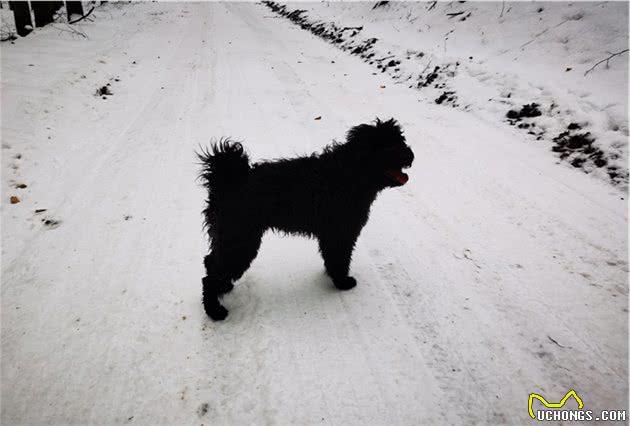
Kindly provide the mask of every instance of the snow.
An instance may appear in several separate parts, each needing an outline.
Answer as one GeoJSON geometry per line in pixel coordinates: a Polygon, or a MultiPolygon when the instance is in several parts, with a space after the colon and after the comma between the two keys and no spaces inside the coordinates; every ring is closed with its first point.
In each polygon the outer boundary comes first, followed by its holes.
{"type": "MultiPolygon", "coordinates": [[[[88,38],[46,27],[2,47],[2,309],[1,420],[3,424],[522,424],[530,420],[526,407],[528,394],[535,391],[552,401],[574,388],[589,409],[628,409],[628,296],[627,193],[619,186],[558,162],[552,152],[500,118],[503,110],[446,108],[387,75],[280,17],[260,3],[109,3],[93,13],[95,20],[77,26],[88,38]],[[350,292],[336,292],[324,273],[314,240],[266,234],[258,257],[225,302],[231,314],[225,322],[215,323],[206,318],[201,305],[202,259],[208,247],[201,226],[204,191],[195,181],[198,168],[193,150],[215,137],[229,135],[242,140],[254,160],[317,151],[350,127],[377,117],[397,117],[417,156],[407,186],[382,193],[373,206],[371,217],[358,242],[351,269],[360,284],[350,292]],[[109,82],[112,94],[104,99],[94,93],[109,82]]],[[[626,106],[612,87],[619,73],[628,78],[623,56],[593,75],[606,93],[584,83],[584,100],[576,104],[569,93],[562,107],[617,117],[626,106]]],[[[386,28],[364,3],[353,5],[308,4],[341,17],[366,15],[363,25],[386,28]]],[[[535,71],[517,80],[523,102],[537,101],[535,71]]],[[[624,17],[611,2],[605,12],[593,7],[581,22],[597,12],[616,25],[624,17]]],[[[469,67],[493,76],[502,60],[488,53],[487,61],[469,67]]],[[[565,62],[541,56],[541,70],[565,62]]],[[[611,153],[607,139],[597,132],[598,142],[611,153]]],[[[578,75],[590,62],[574,66],[578,75]]],[[[628,130],[622,116],[618,128],[628,130]]]]}

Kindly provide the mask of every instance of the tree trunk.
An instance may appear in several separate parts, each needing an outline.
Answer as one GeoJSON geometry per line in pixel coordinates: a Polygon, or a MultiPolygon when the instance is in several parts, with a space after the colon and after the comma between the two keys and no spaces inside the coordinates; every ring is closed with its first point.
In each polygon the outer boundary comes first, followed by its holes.
{"type": "Polygon", "coordinates": [[[12,1],[9,3],[14,15],[14,17],[17,34],[23,37],[27,35],[32,31],[33,25],[32,23],[28,1],[12,1]],[[30,27],[30,29],[25,27],[30,27]]]}
{"type": "Polygon", "coordinates": [[[80,1],[66,1],[66,8],[68,19],[69,22],[71,19],[71,15],[75,14],[78,15],[83,16],[84,12],[83,11],[82,2],[80,1]]]}
{"type": "Polygon", "coordinates": [[[41,27],[53,22],[53,17],[55,12],[63,5],[63,1],[34,1],[30,3],[33,10],[35,20],[35,24],[37,27],[41,27]]]}

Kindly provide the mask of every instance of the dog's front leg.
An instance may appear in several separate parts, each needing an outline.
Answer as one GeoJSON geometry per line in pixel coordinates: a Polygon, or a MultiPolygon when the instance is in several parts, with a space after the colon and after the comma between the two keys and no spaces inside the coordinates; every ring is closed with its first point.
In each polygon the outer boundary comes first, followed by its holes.
{"type": "Polygon", "coordinates": [[[341,290],[348,290],[356,286],[356,281],[353,277],[349,276],[349,268],[352,254],[357,236],[351,234],[343,235],[338,235],[332,236],[320,236],[319,241],[320,251],[322,255],[327,273],[331,278],[335,286],[341,290]]]}

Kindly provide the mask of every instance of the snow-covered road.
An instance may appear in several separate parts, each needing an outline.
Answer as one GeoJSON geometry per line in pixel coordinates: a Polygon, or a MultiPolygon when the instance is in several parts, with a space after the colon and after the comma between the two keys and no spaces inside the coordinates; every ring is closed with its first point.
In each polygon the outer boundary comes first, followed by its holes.
{"type": "Polygon", "coordinates": [[[2,424],[15,424],[474,424],[525,423],[528,393],[538,392],[552,402],[574,388],[588,409],[628,409],[627,195],[607,184],[556,162],[544,147],[523,142],[521,132],[498,122],[494,127],[472,114],[418,101],[416,92],[372,72],[371,67],[277,17],[261,4],[216,3],[115,5],[84,28],[90,39],[63,37],[49,28],[2,49],[2,424]],[[357,246],[351,270],[360,284],[352,292],[337,292],[325,276],[315,241],[267,234],[259,256],[226,301],[231,316],[217,324],[206,319],[201,304],[202,259],[208,247],[200,225],[204,194],[195,180],[198,169],[193,151],[212,137],[230,135],[242,140],[254,160],[316,151],[353,125],[378,117],[399,119],[417,156],[407,186],[381,194],[357,246]],[[103,99],[92,94],[109,81],[113,95],[103,99]],[[20,204],[8,204],[10,195],[19,195],[20,204]]]}

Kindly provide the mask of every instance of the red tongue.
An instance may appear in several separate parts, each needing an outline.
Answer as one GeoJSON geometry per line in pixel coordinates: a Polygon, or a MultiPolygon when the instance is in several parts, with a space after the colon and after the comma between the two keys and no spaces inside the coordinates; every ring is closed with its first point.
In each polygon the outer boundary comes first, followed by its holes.
{"type": "Polygon", "coordinates": [[[390,177],[391,178],[402,185],[403,185],[409,180],[408,175],[399,170],[388,170],[387,172],[390,177]]]}

